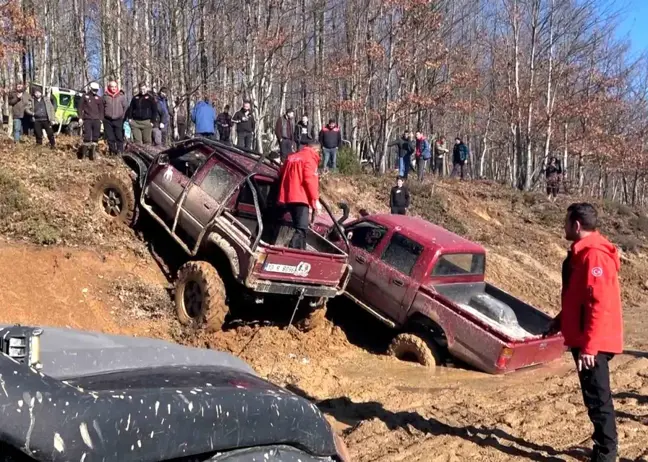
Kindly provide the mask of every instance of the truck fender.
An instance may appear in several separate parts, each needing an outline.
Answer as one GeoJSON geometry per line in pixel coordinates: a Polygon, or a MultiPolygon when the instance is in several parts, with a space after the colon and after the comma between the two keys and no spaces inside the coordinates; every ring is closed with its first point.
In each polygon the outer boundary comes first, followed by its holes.
{"type": "Polygon", "coordinates": [[[129,168],[130,167],[136,176],[136,180],[139,186],[140,190],[143,189],[146,175],[148,168],[144,162],[139,158],[128,153],[123,153],[122,158],[129,168]]]}
{"type": "Polygon", "coordinates": [[[416,309],[411,311],[409,315],[408,324],[419,324],[431,328],[444,336],[447,342],[448,346],[452,345],[454,343],[454,339],[451,330],[446,329],[444,319],[434,310],[426,306],[421,308],[423,310],[416,309]]]}
{"type": "Polygon", "coordinates": [[[238,255],[234,247],[221,236],[216,233],[210,232],[208,237],[208,241],[222,250],[227,257],[233,274],[234,278],[238,278],[240,273],[240,264],[238,255]]]}

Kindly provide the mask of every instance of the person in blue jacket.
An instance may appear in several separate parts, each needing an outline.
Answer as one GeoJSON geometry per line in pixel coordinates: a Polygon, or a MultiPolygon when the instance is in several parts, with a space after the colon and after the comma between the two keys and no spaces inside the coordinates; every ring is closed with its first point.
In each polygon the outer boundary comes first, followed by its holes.
{"type": "Polygon", "coordinates": [[[203,99],[197,102],[192,111],[191,117],[192,121],[195,125],[195,132],[197,136],[201,136],[212,139],[214,138],[215,132],[216,111],[210,102],[208,97],[204,97],[203,99]]]}
{"type": "Polygon", "coordinates": [[[419,181],[423,181],[425,171],[428,163],[431,158],[431,153],[430,144],[421,131],[417,131],[416,136],[416,147],[415,152],[417,163],[418,177],[419,181]]]}

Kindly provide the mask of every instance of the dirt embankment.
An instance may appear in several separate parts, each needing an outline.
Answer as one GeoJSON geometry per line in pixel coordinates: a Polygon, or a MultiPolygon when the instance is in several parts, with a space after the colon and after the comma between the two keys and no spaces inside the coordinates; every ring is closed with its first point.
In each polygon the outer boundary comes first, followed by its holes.
{"type": "MultiPolygon", "coordinates": [[[[157,337],[229,351],[245,359],[263,376],[314,400],[344,437],[356,461],[434,461],[583,460],[590,428],[569,359],[542,368],[498,377],[458,368],[440,368],[433,373],[421,366],[397,361],[384,355],[391,333],[351,304],[336,300],[330,304],[326,321],[308,333],[280,327],[291,306],[264,306],[244,320],[233,320],[226,331],[211,336],[180,329],[174,319],[166,279],[144,240],[131,230],[101,220],[87,199],[92,179],[97,172],[119,168],[117,161],[78,162],[71,149],[72,141],[63,141],[55,153],[29,145],[16,151],[9,142],[0,145],[0,270],[5,275],[0,283],[0,322],[34,323],[157,337]]],[[[553,314],[559,304],[560,266],[567,245],[562,239],[563,212],[570,199],[552,205],[536,194],[521,194],[495,184],[446,182],[411,185],[414,212],[483,244],[488,248],[488,280],[553,314]]],[[[618,411],[622,460],[648,460],[648,302],[644,285],[648,268],[644,246],[648,220],[639,212],[610,204],[601,204],[603,230],[624,248],[622,277],[628,353],[613,360],[614,390],[618,411]]],[[[332,202],[343,199],[352,205],[354,213],[362,207],[373,212],[385,211],[391,179],[329,177],[323,187],[332,202]]]]}

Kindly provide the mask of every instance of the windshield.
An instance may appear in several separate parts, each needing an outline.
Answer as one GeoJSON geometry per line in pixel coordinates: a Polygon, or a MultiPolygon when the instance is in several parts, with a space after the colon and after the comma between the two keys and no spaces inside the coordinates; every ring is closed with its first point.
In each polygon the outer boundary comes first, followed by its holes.
{"type": "Polygon", "coordinates": [[[447,254],[440,256],[432,271],[431,276],[434,277],[458,276],[475,275],[483,275],[485,270],[485,254],[461,253],[456,254],[447,254]]]}

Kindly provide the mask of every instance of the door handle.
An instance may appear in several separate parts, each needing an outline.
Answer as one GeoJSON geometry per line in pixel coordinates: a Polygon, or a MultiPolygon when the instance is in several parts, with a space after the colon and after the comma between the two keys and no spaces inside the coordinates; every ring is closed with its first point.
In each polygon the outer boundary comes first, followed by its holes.
{"type": "Polygon", "coordinates": [[[397,286],[401,287],[405,284],[404,283],[402,280],[396,279],[392,279],[392,283],[397,286]]]}
{"type": "Polygon", "coordinates": [[[205,202],[204,204],[203,202],[204,207],[207,209],[211,209],[211,208],[210,204],[205,202]]]}
{"type": "Polygon", "coordinates": [[[364,264],[366,263],[366,259],[360,256],[356,256],[356,261],[360,263],[364,264]]]}

